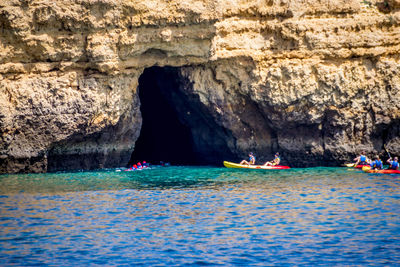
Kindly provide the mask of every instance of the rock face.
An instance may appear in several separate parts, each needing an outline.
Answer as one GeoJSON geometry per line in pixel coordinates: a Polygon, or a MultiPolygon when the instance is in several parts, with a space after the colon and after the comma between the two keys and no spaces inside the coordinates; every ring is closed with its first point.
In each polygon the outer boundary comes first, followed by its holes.
{"type": "Polygon", "coordinates": [[[194,152],[213,161],[224,159],[238,160],[251,150],[256,153],[260,162],[270,158],[277,150],[283,154],[284,163],[294,166],[334,165],[352,158],[362,149],[370,153],[384,153],[384,145],[393,154],[400,155],[400,1],[318,0],[265,0],[243,1],[191,0],[183,1],[95,0],[51,1],[29,0],[3,0],[0,4],[0,173],[50,171],[68,169],[89,169],[124,165],[128,162],[140,133],[142,121],[138,91],[138,79],[145,69],[156,66],[179,82],[175,90],[165,90],[165,95],[176,108],[180,120],[191,129],[194,152]]]}

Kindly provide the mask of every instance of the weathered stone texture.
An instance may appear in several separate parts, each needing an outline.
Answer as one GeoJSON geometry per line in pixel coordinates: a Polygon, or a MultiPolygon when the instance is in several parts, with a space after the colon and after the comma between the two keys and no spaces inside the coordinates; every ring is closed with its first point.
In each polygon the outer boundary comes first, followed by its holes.
{"type": "MultiPolygon", "coordinates": [[[[229,1],[207,0],[168,1],[110,0],[59,0],[51,1],[29,0],[2,0],[0,4],[0,172],[41,171],[74,168],[96,168],[126,164],[141,129],[140,101],[137,92],[138,79],[144,68],[155,66],[179,66],[182,83],[180,90],[216,127],[227,148],[240,158],[249,150],[256,151],[262,161],[279,149],[287,162],[295,167],[310,164],[334,164],[349,159],[363,148],[369,153],[383,153],[384,144],[394,154],[400,154],[400,2],[396,0],[379,1],[339,0],[235,0],[229,1]]],[[[204,133],[193,125],[193,136],[199,143],[212,145],[221,142],[206,138],[204,133]]]]}

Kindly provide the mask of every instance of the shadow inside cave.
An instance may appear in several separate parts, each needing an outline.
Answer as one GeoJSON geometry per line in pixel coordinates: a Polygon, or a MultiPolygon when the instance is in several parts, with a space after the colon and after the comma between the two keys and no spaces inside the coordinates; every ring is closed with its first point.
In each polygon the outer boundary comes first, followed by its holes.
{"type": "Polygon", "coordinates": [[[190,85],[186,79],[180,75],[179,67],[152,67],[144,70],[139,79],[139,96],[141,103],[141,110],[143,121],[140,135],[135,144],[135,148],[128,165],[144,160],[153,164],[158,164],[162,161],[169,162],[174,165],[222,165],[222,159],[233,157],[226,144],[227,137],[224,133],[224,129],[218,125],[200,102],[197,95],[193,95],[183,88],[190,85]]]}
{"type": "Polygon", "coordinates": [[[135,144],[135,149],[130,160],[130,164],[145,160],[153,164],[157,164],[161,161],[182,165],[189,165],[197,163],[193,148],[191,133],[189,128],[179,121],[177,111],[167,97],[165,90],[175,91],[178,86],[177,81],[177,76],[173,69],[166,71],[158,67],[153,67],[144,70],[143,74],[139,77],[139,96],[141,103],[140,109],[143,121],[140,135],[135,144]]]}

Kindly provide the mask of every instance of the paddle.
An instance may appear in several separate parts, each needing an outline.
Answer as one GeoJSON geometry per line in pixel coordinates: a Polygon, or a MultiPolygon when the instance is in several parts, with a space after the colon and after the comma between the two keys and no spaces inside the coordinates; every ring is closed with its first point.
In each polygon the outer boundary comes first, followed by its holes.
{"type": "MultiPolygon", "coordinates": [[[[349,168],[353,167],[353,168],[357,166],[356,163],[348,163],[344,164],[345,167],[349,167],[349,168]]],[[[356,150],[353,143],[351,144],[354,154],[357,155],[356,152],[356,150]]]]}
{"type": "MultiPolygon", "coordinates": [[[[357,153],[355,148],[354,143],[351,143],[352,148],[355,156],[357,157],[357,153]]],[[[348,164],[348,167],[353,167],[353,168],[357,166],[357,164],[355,163],[351,163],[353,164],[348,164]]]]}
{"type": "Polygon", "coordinates": [[[387,153],[389,157],[390,159],[391,157],[391,156],[387,149],[385,144],[384,143],[384,148],[387,153]]]}
{"type": "Polygon", "coordinates": [[[343,165],[346,167],[355,167],[355,163],[347,163],[343,165]]]}

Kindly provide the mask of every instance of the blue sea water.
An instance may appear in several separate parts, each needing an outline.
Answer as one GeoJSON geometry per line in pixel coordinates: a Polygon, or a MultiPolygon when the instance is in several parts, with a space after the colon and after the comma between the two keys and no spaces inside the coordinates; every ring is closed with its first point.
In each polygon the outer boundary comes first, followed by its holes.
{"type": "Polygon", "coordinates": [[[210,167],[160,167],[136,172],[118,172],[114,170],[87,172],[15,175],[0,175],[0,265],[78,266],[106,265],[111,266],[196,266],[200,265],[247,266],[327,266],[400,266],[400,175],[367,174],[356,170],[344,168],[310,168],[273,171],[253,170],[239,170],[210,167]]]}

